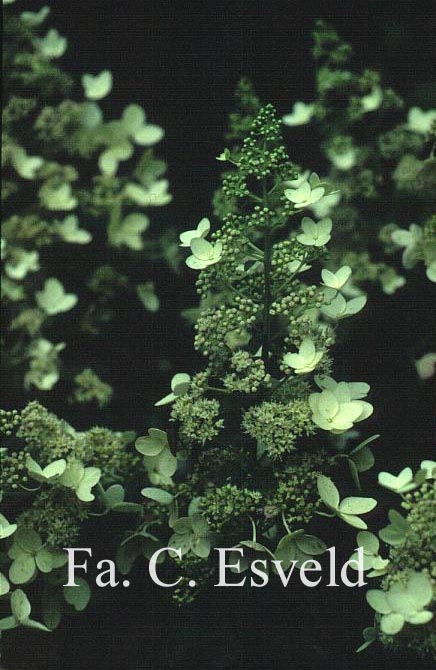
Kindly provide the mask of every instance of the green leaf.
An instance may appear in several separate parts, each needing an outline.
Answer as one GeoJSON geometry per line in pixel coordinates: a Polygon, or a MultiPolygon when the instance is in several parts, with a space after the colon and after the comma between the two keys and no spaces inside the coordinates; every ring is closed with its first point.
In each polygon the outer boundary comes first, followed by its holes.
{"type": "Polygon", "coordinates": [[[141,490],[141,494],[145,497],[165,505],[169,505],[173,500],[174,496],[170,493],[161,489],[151,487],[147,487],[141,490]]]}
{"type": "Polygon", "coordinates": [[[78,576],[75,580],[78,585],[76,586],[63,586],[63,591],[64,597],[67,603],[73,606],[76,611],[81,611],[85,609],[91,597],[91,591],[87,581],[78,576]]]}
{"type": "Polygon", "coordinates": [[[354,455],[352,460],[357,468],[358,472],[364,472],[372,468],[375,462],[375,459],[371,449],[369,447],[365,447],[354,455]]]}
{"type": "Polygon", "coordinates": [[[344,514],[350,514],[354,515],[363,514],[368,512],[372,510],[377,505],[377,501],[373,498],[353,497],[347,497],[341,502],[339,507],[339,511],[344,514]]]}

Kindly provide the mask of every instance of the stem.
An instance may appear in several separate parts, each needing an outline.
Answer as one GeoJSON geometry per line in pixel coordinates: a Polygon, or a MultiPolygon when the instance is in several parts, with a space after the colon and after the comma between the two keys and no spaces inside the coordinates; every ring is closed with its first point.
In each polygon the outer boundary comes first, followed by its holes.
{"type": "Polygon", "coordinates": [[[272,300],[271,289],[271,261],[272,249],[270,233],[267,227],[265,234],[264,251],[264,296],[263,319],[264,328],[263,332],[262,351],[262,358],[264,362],[266,371],[268,370],[269,358],[270,332],[270,309],[272,300]]]}
{"type": "Polygon", "coordinates": [[[290,536],[291,532],[291,531],[288,525],[284,515],[284,512],[282,512],[282,522],[285,528],[286,531],[290,536]]]}

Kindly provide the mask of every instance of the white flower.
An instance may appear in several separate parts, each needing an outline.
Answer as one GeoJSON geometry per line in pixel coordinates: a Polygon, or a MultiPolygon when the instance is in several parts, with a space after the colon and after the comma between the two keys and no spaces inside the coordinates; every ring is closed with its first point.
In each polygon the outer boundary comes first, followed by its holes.
{"type": "Polygon", "coordinates": [[[112,73],[108,70],[104,70],[99,74],[94,76],[90,74],[84,74],[82,77],[82,85],[84,89],[85,97],[89,100],[100,100],[108,95],[112,88],[112,73]]]}
{"type": "Polygon", "coordinates": [[[356,163],[357,151],[353,148],[349,148],[348,150],[341,152],[336,152],[332,150],[328,151],[328,156],[331,161],[336,168],[342,171],[347,171],[354,167],[356,163]]]}
{"type": "Polygon", "coordinates": [[[44,160],[39,156],[29,156],[23,147],[15,146],[11,152],[11,161],[16,172],[24,179],[28,179],[30,180],[35,179],[37,171],[42,167],[44,160]]]}
{"type": "Polygon", "coordinates": [[[186,231],[180,234],[180,247],[190,247],[191,239],[197,238],[201,238],[205,239],[210,231],[210,223],[209,219],[204,217],[200,221],[196,229],[186,231]]]}
{"type": "Polygon", "coordinates": [[[12,249],[11,258],[5,265],[5,273],[12,279],[17,280],[21,280],[25,278],[29,272],[34,272],[40,270],[39,261],[39,255],[38,251],[34,251],[28,252],[20,248],[12,249]]]}
{"type": "Polygon", "coordinates": [[[71,310],[78,302],[78,295],[66,293],[62,283],[57,279],[53,277],[46,280],[42,291],[37,291],[35,294],[37,303],[48,315],[52,315],[71,310]]]}
{"type": "Polygon", "coordinates": [[[282,121],[285,125],[290,126],[295,126],[307,124],[311,119],[313,117],[315,106],[314,104],[307,104],[303,102],[299,101],[294,103],[292,113],[287,114],[282,117],[282,121]]]}
{"type": "Polygon", "coordinates": [[[48,60],[61,57],[65,53],[67,46],[67,39],[61,36],[56,29],[49,30],[44,38],[35,38],[34,43],[38,51],[48,60]]]}
{"type": "Polygon", "coordinates": [[[350,383],[342,382],[338,383],[330,377],[325,377],[316,380],[321,389],[321,393],[312,393],[309,397],[309,402],[312,412],[312,420],[321,428],[336,434],[344,432],[353,427],[354,423],[368,418],[374,412],[371,404],[360,399],[366,396],[370,387],[364,383],[350,383]]]}
{"type": "Polygon", "coordinates": [[[122,115],[121,124],[128,134],[138,144],[142,146],[152,146],[161,140],[164,134],[164,130],[157,125],[146,123],[146,116],[144,110],[138,105],[132,104],[126,107],[122,115]]]}
{"type": "Polygon", "coordinates": [[[377,110],[381,105],[383,98],[383,94],[382,89],[378,86],[374,86],[371,92],[365,96],[361,97],[361,103],[363,108],[365,112],[369,112],[377,110]]]}
{"type": "Polygon", "coordinates": [[[192,269],[200,270],[216,263],[221,259],[222,253],[222,243],[219,241],[214,244],[210,243],[204,239],[196,237],[191,240],[190,247],[193,254],[186,259],[186,265],[192,269]]]}
{"type": "Polygon", "coordinates": [[[436,353],[430,352],[421,357],[419,360],[415,361],[416,370],[420,379],[425,380],[430,379],[434,375],[436,367],[436,353]]]}
{"type": "Polygon", "coordinates": [[[397,289],[398,289],[405,285],[406,281],[404,277],[396,273],[395,268],[389,268],[380,275],[380,281],[382,288],[383,292],[388,295],[391,295],[395,293],[397,289]]]}
{"type": "Polygon", "coordinates": [[[323,219],[316,224],[310,217],[304,217],[302,220],[301,227],[304,233],[297,235],[297,239],[302,245],[319,247],[327,244],[331,237],[332,221],[328,218],[323,219]]]}
{"type": "Polygon", "coordinates": [[[39,191],[39,196],[43,206],[50,210],[63,210],[67,211],[73,209],[77,206],[78,202],[77,198],[73,196],[72,191],[71,184],[67,182],[61,183],[57,183],[46,182],[39,191]]]}
{"type": "Polygon", "coordinates": [[[422,134],[427,134],[430,130],[433,122],[436,118],[436,110],[431,110],[425,111],[418,107],[412,107],[408,113],[407,125],[409,129],[415,132],[422,134]]]}
{"type": "Polygon", "coordinates": [[[403,266],[407,269],[411,269],[417,261],[419,257],[419,247],[421,243],[423,235],[423,232],[421,227],[415,224],[411,224],[408,230],[398,229],[392,232],[391,237],[392,241],[401,247],[404,247],[402,258],[403,266]]]}
{"type": "Polygon", "coordinates": [[[346,265],[337,270],[335,274],[327,269],[323,269],[321,273],[322,278],[324,285],[330,288],[338,290],[342,288],[350,278],[352,271],[349,266],[346,265]]]}
{"type": "MultiPolygon", "coordinates": [[[[42,24],[50,13],[50,10],[48,6],[44,6],[37,12],[25,11],[20,14],[20,19],[30,27],[36,27],[42,24]]],[[[2,4],[6,4],[5,2],[2,4]]]]}
{"type": "Polygon", "coordinates": [[[25,375],[24,384],[27,389],[31,384],[41,390],[51,390],[57,382],[59,378],[58,363],[58,353],[65,348],[65,343],[54,344],[44,338],[40,338],[32,344],[29,350],[29,356],[31,360],[29,370],[25,375]]]}
{"type": "Polygon", "coordinates": [[[436,259],[435,259],[427,266],[426,271],[426,275],[428,279],[434,283],[436,283],[436,259]]]}
{"type": "Polygon", "coordinates": [[[185,395],[188,391],[190,385],[191,379],[190,375],[186,373],[178,373],[174,375],[171,381],[171,393],[155,403],[155,406],[160,406],[171,403],[178,397],[185,395]]]}
{"type": "Polygon", "coordinates": [[[378,481],[381,486],[396,493],[406,493],[416,488],[418,486],[414,481],[413,473],[410,467],[406,467],[396,476],[386,472],[380,472],[378,476],[378,481]]]}
{"type": "Polygon", "coordinates": [[[436,479],[436,461],[428,460],[423,460],[420,465],[420,469],[425,471],[426,473],[426,479],[436,479]]]}
{"type": "Polygon", "coordinates": [[[325,188],[318,185],[320,183],[318,178],[317,185],[315,179],[313,179],[311,184],[311,180],[303,182],[297,189],[285,189],[284,193],[285,197],[293,203],[295,208],[301,208],[309,206],[319,201],[324,196],[325,188]]]}
{"type": "Polygon", "coordinates": [[[355,314],[362,310],[367,301],[366,295],[359,296],[348,301],[339,293],[331,301],[329,304],[325,304],[321,309],[322,313],[329,318],[335,320],[339,320],[355,314]]]}
{"type": "Polygon", "coordinates": [[[144,245],[141,235],[149,226],[149,220],[147,216],[141,213],[130,213],[122,220],[118,226],[114,227],[114,229],[109,231],[109,238],[111,245],[118,247],[124,245],[135,250],[139,250],[143,249],[144,245]]]}
{"type": "Polygon", "coordinates": [[[165,179],[160,179],[152,184],[150,187],[141,186],[132,182],[128,183],[125,188],[125,195],[127,197],[138,205],[143,207],[152,206],[163,206],[171,202],[172,196],[168,192],[169,181],[165,179]]]}
{"type": "Polygon", "coordinates": [[[102,173],[109,176],[113,176],[117,173],[119,162],[127,160],[133,155],[133,145],[128,141],[120,141],[118,144],[114,145],[102,152],[98,161],[99,167],[102,173]]]}
{"type": "Polygon", "coordinates": [[[284,356],[283,363],[295,369],[295,374],[305,374],[314,370],[325,353],[322,351],[317,351],[314,342],[309,338],[305,338],[300,345],[298,353],[296,354],[289,353],[284,356]]]}
{"type": "Polygon", "coordinates": [[[87,230],[79,228],[79,224],[77,216],[73,215],[68,215],[62,223],[57,223],[56,228],[58,234],[63,240],[70,243],[85,244],[89,243],[92,239],[91,235],[87,230]]]}
{"type": "Polygon", "coordinates": [[[324,196],[318,202],[310,204],[310,208],[316,217],[321,219],[329,215],[336,205],[340,202],[341,196],[340,192],[334,192],[324,196]]]}

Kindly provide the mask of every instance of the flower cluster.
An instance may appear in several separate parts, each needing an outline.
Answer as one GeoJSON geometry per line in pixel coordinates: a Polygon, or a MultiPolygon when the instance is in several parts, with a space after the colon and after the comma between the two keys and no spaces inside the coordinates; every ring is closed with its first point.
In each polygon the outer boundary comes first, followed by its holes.
{"type": "MultiPolygon", "coordinates": [[[[191,378],[187,373],[176,373],[171,382],[171,392],[155,405],[171,405],[170,421],[176,425],[155,444],[147,436],[136,441],[153,486],[142,489],[150,516],[158,526],[156,537],[207,563],[212,546],[236,546],[241,542],[254,549],[258,530],[279,555],[295,552],[302,556],[324,552],[324,542],[305,535],[295,544],[292,533],[300,535],[321,507],[317,478],[330,471],[340,461],[337,453],[327,451],[319,429],[335,434],[345,432],[370,415],[373,406],[361,399],[370,391],[366,383],[335,381],[329,375],[333,363],[329,351],[335,340],[336,322],[361,310],[367,299],[345,300],[341,293],[352,275],[351,267],[339,267],[335,273],[323,267],[334,227],[330,218],[305,216],[307,210],[332,194],[332,187],[313,172],[301,176],[285,151],[280,135],[280,123],[271,104],[259,110],[237,148],[224,150],[218,160],[231,166],[223,175],[222,202],[227,201],[221,225],[208,217],[180,235],[180,247],[187,249],[186,265],[199,274],[196,285],[202,300],[196,324],[195,347],[207,360],[203,371],[191,378]],[[313,375],[321,392],[314,392],[313,375]],[[279,537],[282,526],[287,535],[279,537]]],[[[366,510],[367,503],[347,513],[348,497],[336,514],[350,522],[366,510]]],[[[359,473],[369,468],[367,461],[359,463],[359,473]]],[[[181,602],[183,589],[175,598],[181,602]]]]}
{"type": "MultiPolygon", "coordinates": [[[[114,315],[110,306],[121,289],[138,295],[137,307],[155,311],[157,297],[144,299],[144,282],[126,280],[121,288],[116,279],[118,270],[113,270],[111,297],[77,291],[77,280],[55,261],[71,253],[70,264],[80,268],[82,285],[87,285],[86,273],[96,273],[95,258],[122,265],[128,270],[132,252],[146,256],[152,244],[154,258],[167,256],[158,238],[146,243],[142,234],[151,226],[144,209],[167,204],[171,199],[164,174],[165,164],[154,157],[153,148],[163,137],[163,129],[147,121],[144,110],[137,104],[127,105],[119,120],[104,118],[99,102],[107,98],[116,85],[110,71],[83,75],[79,101],[71,99],[74,81],[56,64],[67,49],[67,40],[55,30],[44,31],[50,8],[45,7],[39,13],[25,12],[15,16],[6,7],[4,48],[5,82],[2,176],[5,186],[2,192],[4,225],[2,229],[2,306],[4,310],[4,361],[12,371],[11,382],[27,392],[49,391],[55,388],[61,376],[63,351],[68,345],[61,333],[67,331],[97,334],[114,315]],[[71,327],[64,329],[64,318],[71,327]]],[[[65,373],[70,384],[83,365],[74,361],[72,377],[65,373]]],[[[81,402],[92,395],[79,392],[81,402]]],[[[103,403],[111,399],[107,392],[103,403]]]]}

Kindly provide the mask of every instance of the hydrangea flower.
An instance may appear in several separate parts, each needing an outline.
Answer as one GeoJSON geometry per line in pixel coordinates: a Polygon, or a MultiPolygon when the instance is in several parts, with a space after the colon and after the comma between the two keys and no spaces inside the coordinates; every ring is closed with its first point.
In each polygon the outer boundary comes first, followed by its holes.
{"type": "Polygon", "coordinates": [[[303,232],[297,235],[297,240],[302,244],[308,246],[313,246],[317,247],[324,246],[331,238],[332,222],[330,218],[323,219],[316,224],[310,217],[303,217],[301,225],[303,232]]]}
{"type": "Polygon", "coordinates": [[[321,275],[324,285],[332,289],[339,290],[346,284],[350,277],[352,273],[351,269],[347,264],[335,272],[333,272],[327,269],[322,269],[321,275]]]}
{"type": "MultiPolygon", "coordinates": [[[[376,577],[384,575],[386,573],[389,563],[389,559],[383,559],[379,554],[380,543],[376,535],[368,531],[362,531],[357,534],[357,546],[363,549],[363,571],[370,571],[367,576],[370,577],[376,577]]],[[[350,558],[355,561],[358,561],[359,555],[357,551],[352,554],[350,558]]],[[[349,566],[353,569],[357,569],[356,564],[352,564],[349,566]]]]}
{"type": "Polygon", "coordinates": [[[337,382],[330,377],[316,378],[317,385],[322,389],[321,393],[312,393],[309,397],[309,404],[312,411],[312,421],[321,428],[336,434],[344,432],[353,427],[354,423],[361,421],[369,417],[373,411],[373,406],[369,403],[360,399],[366,396],[369,390],[369,385],[359,382],[355,383],[337,382]]]}
{"type": "Polygon", "coordinates": [[[64,219],[62,223],[56,223],[56,230],[59,236],[66,242],[80,244],[88,244],[92,239],[91,234],[86,230],[79,227],[78,217],[74,215],[69,215],[64,219]]]}
{"type": "Polygon", "coordinates": [[[55,29],[50,29],[44,38],[35,38],[33,43],[42,56],[49,60],[59,58],[64,54],[67,48],[67,39],[59,34],[59,32],[55,29]]]}
{"type": "Polygon", "coordinates": [[[295,208],[300,208],[307,207],[319,201],[325,195],[325,188],[319,185],[319,178],[313,173],[308,181],[304,181],[301,185],[295,189],[285,189],[284,194],[287,199],[293,203],[295,208]]]}
{"type": "Polygon", "coordinates": [[[380,472],[378,476],[378,483],[389,490],[399,494],[403,494],[415,489],[418,485],[414,480],[414,476],[411,467],[406,467],[396,476],[386,472],[380,472]]]}
{"type": "Polygon", "coordinates": [[[320,219],[324,218],[329,215],[334,208],[340,202],[341,198],[340,192],[334,192],[323,196],[318,202],[311,203],[310,208],[316,217],[320,219]]]}
{"type": "Polygon", "coordinates": [[[14,541],[7,554],[12,560],[9,570],[9,579],[14,584],[23,584],[29,582],[34,576],[38,570],[44,573],[49,573],[55,568],[60,567],[67,562],[67,555],[63,552],[50,551],[44,547],[40,535],[32,529],[23,527],[18,529],[14,536],[14,541]]]}
{"type": "Polygon", "coordinates": [[[306,124],[310,121],[314,114],[315,108],[315,104],[308,104],[298,101],[294,103],[292,113],[287,114],[282,117],[282,121],[284,125],[291,126],[297,126],[306,124]]]}
{"type": "Polygon", "coordinates": [[[301,344],[298,353],[288,353],[283,358],[283,363],[288,366],[294,368],[296,374],[305,374],[314,370],[324,355],[324,351],[316,351],[315,345],[311,338],[305,338],[301,344]]]}
{"type": "Polygon", "coordinates": [[[367,301],[367,297],[364,295],[359,296],[348,301],[339,292],[329,303],[324,305],[321,310],[324,315],[334,320],[339,320],[356,314],[363,309],[367,301]]]}
{"type": "Polygon", "coordinates": [[[133,147],[130,142],[127,141],[121,142],[107,149],[100,154],[98,162],[100,170],[104,175],[113,176],[117,174],[119,163],[128,160],[133,154],[133,147]]]}
{"type": "Polygon", "coordinates": [[[17,280],[21,280],[25,278],[29,272],[34,272],[40,270],[39,259],[39,251],[28,251],[18,248],[14,249],[12,249],[11,258],[5,264],[5,273],[12,279],[17,280]]]}
{"type": "Polygon", "coordinates": [[[353,527],[366,530],[367,526],[366,522],[361,519],[359,515],[370,512],[377,505],[377,501],[372,498],[357,497],[351,496],[340,501],[340,495],[338,490],[333,481],[324,475],[317,476],[317,486],[319,495],[326,506],[331,512],[353,527]]]}
{"type": "Polygon", "coordinates": [[[196,229],[186,231],[180,234],[180,247],[190,247],[191,241],[195,238],[200,238],[205,239],[210,231],[210,223],[209,219],[204,217],[200,221],[196,229]]]}
{"type": "Polygon", "coordinates": [[[90,502],[94,500],[95,497],[90,490],[99,482],[101,475],[101,470],[96,467],[86,467],[79,461],[73,461],[67,465],[66,469],[58,480],[61,485],[74,490],[78,499],[84,502],[90,502]]]}
{"type": "Polygon", "coordinates": [[[387,295],[393,295],[397,290],[405,285],[406,279],[402,276],[397,273],[394,268],[389,268],[380,275],[380,281],[382,288],[383,292],[387,295]]]}
{"type": "Polygon", "coordinates": [[[55,344],[44,338],[40,338],[33,342],[29,350],[29,356],[31,359],[29,371],[25,374],[24,382],[25,388],[29,388],[31,384],[42,390],[51,390],[59,379],[58,360],[58,355],[65,347],[65,343],[59,343],[55,344]]]}
{"type": "Polygon", "coordinates": [[[425,471],[425,478],[428,479],[436,479],[436,461],[428,460],[423,460],[420,465],[420,469],[425,471]]]}
{"type": "Polygon", "coordinates": [[[408,579],[406,584],[398,582],[391,585],[388,591],[376,590],[369,590],[366,595],[368,603],[375,611],[381,615],[380,626],[382,632],[388,635],[395,635],[401,631],[405,623],[409,623],[413,625],[424,625],[433,619],[433,612],[426,610],[433,598],[433,591],[431,582],[426,573],[413,572],[408,579]]]}
{"type": "Polygon", "coordinates": [[[426,135],[430,130],[433,122],[436,118],[436,110],[429,110],[425,111],[418,107],[413,107],[408,111],[407,125],[409,129],[415,132],[426,135]]]}
{"type": "Polygon", "coordinates": [[[173,522],[172,526],[174,533],[169,540],[168,545],[170,547],[181,550],[182,556],[190,552],[201,558],[208,558],[211,548],[211,534],[207,520],[200,514],[193,514],[192,516],[179,518],[173,522]]]}
{"type": "Polygon", "coordinates": [[[144,213],[130,213],[119,224],[109,231],[109,235],[110,243],[114,246],[119,247],[124,245],[129,248],[135,250],[141,250],[145,246],[141,236],[149,227],[149,219],[144,213]]]}
{"type": "Polygon", "coordinates": [[[185,395],[188,391],[190,385],[191,379],[190,375],[186,373],[178,373],[174,375],[171,381],[171,393],[167,395],[163,398],[155,403],[155,406],[160,406],[171,403],[179,397],[185,395]]]}
{"type": "Polygon", "coordinates": [[[112,88],[112,80],[113,82],[112,73],[108,70],[104,70],[99,74],[94,76],[90,74],[84,74],[82,77],[82,84],[84,89],[85,97],[89,100],[98,100],[102,99],[108,95],[112,88]]]}
{"type": "Polygon", "coordinates": [[[193,254],[186,259],[186,265],[192,269],[201,270],[216,263],[221,259],[222,253],[222,244],[220,240],[214,244],[210,243],[204,239],[196,237],[191,240],[190,247],[193,254]]]}
{"type": "Polygon", "coordinates": [[[144,462],[151,483],[155,485],[162,484],[172,484],[171,476],[176,472],[177,466],[177,459],[172,453],[169,445],[167,433],[159,429],[153,428],[148,429],[148,436],[143,436],[138,438],[135,443],[136,450],[144,456],[144,462]]]}
{"type": "Polygon", "coordinates": [[[435,259],[427,266],[426,271],[426,275],[428,279],[434,283],[436,283],[436,259],[435,259]]]}
{"type": "Polygon", "coordinates": [[[29,156],[23,147],[15,146],[11,152],[11,161],[14,168],[19,175],[24,179],[32,180],[35,179],[37,171],[41,168],[44,162],[40,156],[29,156]]]}
{"type": "Polygon", "coordinates": [[[30,476],[37,481],[47,483],[52,483],[60,478],[63,473],[64,473],[67,466],[65,459],[59,459],[54,461],[45,467],[43,468],[28,454],[26,461],[26,467],[30,476]]]}
{"type": "Polygon", "coordinates": [[[421,357],[421,358],[415,361],[415,365],[418,375],[422,380],[426,380],[431,378],[435,374],[436,366],[436,352],[429,352],[421,357]]]}
{"type": "Polygon", "coordinates": [[[160,179],[153,183],[150,187],[146,187],[130,182],[125,186],[124,193],[126,197],[127,197],[138,205],[143,207],[154,206],[163,206],[171,202],[172,196],[168,192],[169,181],[165,179],[160,179]]]}
{"type": "MultiPolygon", "coordinates": [[[[37,12],[29,11],[25,11],[20,14],[20,19],[30,27],[37,27],[43,23],[48,16],[50,12],[50,8],[48,6],[44,6],[37,12]]],[[[3,4],[7,4],[4,1],[3,4]]]]}
{"type": "Polygon", "coordinates": [[[136,144],[143,146],[152,146],[161,140],[164,134],[163,129],[156,125],[147,123],[145,112],[139,105],[132,104],[124,109],[122,116],[121,123],[123,127],[136,144]]]}
{"type": "Polygon", "coordinates": [[[382,103],[383,99],[383,92],[380,86],[374,86],[369,94],[366,95],[361,98],[361,103],[362,107],[365,112],[370,112],[379,109],[382,103]]]}
{"type": "Polygon", "coordinates": [[[49,315],[53,315],[71,310],[78,302],[78,295],[66,293],[62,284],[58,279],[51,277],[45,281],[44,287],[42,291],[37,291],[35,294],[38,305],[42,309],[49,315]]]}
{"type": "Polygon", "coordinates": [[[47,182],[40,188],[39,195],[42,205],[46,208],[53,211],[62,210],[68,211],[76,208],[78,201],[74,195],[73,197],[71,184],[67,182],[59,183],[47,182]]]}
{"type": "Polygon", "coordinates": [[[419,247],[422,241],[423,236],[423,232],[421,227],[415,224],[411,224],[408,230],[399,229],[392,232],[391,238],[394,243],[404,248],[402,259],[403,266],[407,269],[411,269],[415,264],[419,257],[419,247]]]}
{"type": "Polygon", "coordinates": [[[2,540],[7,538],[14,534],[17,529],[17,524],[10,524],[6,517],[0,513],[0,539],[2,540]]]}
{"type": "Polygon", "coordinates": [[[345,151],[339,152],[332,150],[327,151],[328,156],[333,165],[339,170],[343,171],[347,171],[351,169],[355,166],[357,157],[357,153],[354,148],[350,148],[345,151]]]}

